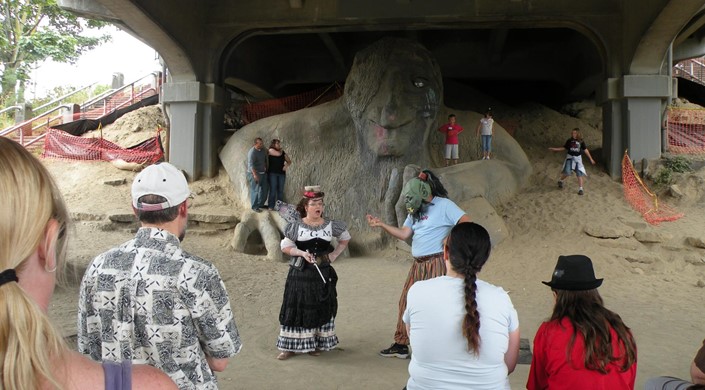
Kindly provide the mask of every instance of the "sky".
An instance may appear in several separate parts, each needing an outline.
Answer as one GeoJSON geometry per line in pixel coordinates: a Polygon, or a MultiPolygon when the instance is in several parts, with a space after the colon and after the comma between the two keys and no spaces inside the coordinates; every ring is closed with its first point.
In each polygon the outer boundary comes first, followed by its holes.
{"type": "Polygon", "coordinates": [[[113,26],[109,26],[98,31],[112,35],[112,41],[104,44],[82,55],[76,64],[72,65],[48,61],[40,65],[34,72],[32,76],[33,84],[27,88],[26,95],[28,99],[44,96],[46,92],[58,86],[71,86],[80,87],[96,83],[111,85],[112,75],[117,72],[123,73],[125,85],[131,83],[153,71],[161,70],[156,51],[129,34],[113,26]]]}

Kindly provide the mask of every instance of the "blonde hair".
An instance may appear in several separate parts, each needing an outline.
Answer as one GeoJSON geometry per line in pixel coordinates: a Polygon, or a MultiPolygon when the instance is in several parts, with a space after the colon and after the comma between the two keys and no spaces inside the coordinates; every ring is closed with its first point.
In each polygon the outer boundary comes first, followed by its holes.
{"type": "MultiPolygon", "coordinates": [[[[25,261],[36,251],[42,240],[48,240],[47,253],[55,253],[57,267],[63,267],[66,248],[66,225],[69,219],[66,208],[52,177],[40,161],[14,141],[0,137],[0,189],[0,243],[0,272],[9,269],[21,270],[25,265],[25,261]],[[54,237],[46,237],[48,223],[54,218],[60,227],[54,237]]],[[[37,389],[45,383],[59,389],[63,387],[54,374],[54,365],[61,361],[63,354],[69,352],[65,342],[48,317],[34,300],[15,281],[0,286],[0,338],[0,389],[37,389]]]]}

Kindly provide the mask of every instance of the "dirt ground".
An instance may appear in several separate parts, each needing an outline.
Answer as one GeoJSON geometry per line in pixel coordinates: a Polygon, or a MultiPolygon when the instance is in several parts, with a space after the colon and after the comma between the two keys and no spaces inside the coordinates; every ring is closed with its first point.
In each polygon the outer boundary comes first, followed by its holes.
{"type": "MultiPolygon", "coordinates": [[[[606,278],[600,290],[607,307],[619,313],[634,333],[638,346],[637,389],[650,377],[662,374],[687,378],[691,359],[705,336],[699,311],[705,291],[705,249],[697,243],[704,238],[705,214],[697,187],[703,172],[694,172],[678,183],[690,190],[688,199],[664,198],[686,215],[679,220],[650,227],[625,201],[621,185],[603,172],[600,164],[589,167],[585,196],[578,196],[575,178],[568,179],[566,188],[560,191],[555,184],[564,155],[547,151],[548,146],[561,146],[574,126],[583,129],[588,147],[602,144],[595,111],[577,118],[534,104],[505,110],[507,123],[512,122],[514,135],[530,157],[535,172],[527,189],[499,209],[511,233],[509,238],[496,247],[479,277],[508,290],[519,315],[522,337],[531,339],[541,322],[550,315],[552,300],[550,290],[539,281],[548,280],[559,254],[586,254],[594,260],[597,277],[606,278]],[[595,238],[611,232],[616,238],[595,238]]],[[[263,253],[239,254],[229,249],[233,223],[209,225],[195,220],[184,242],[185,249],[212,261],[219,269],[227,287],[244,347],[225,371],[219,375],[220,389],[400,389],[406,384],[408,360],[382,358],[376,354],[392,342],[400,290],[410,265],[410,257],[402,250],[391,250],[362,257],[343,258],[334,263],[339,275],[339,312],[336,322],[340,347],[318,357],[304,355],[284,361],[275,360],[278,315],[288,265],[267,260],[263,253]]],[[[79,274],[96,254],[131,238],[134,224],[110,221],[130,214],[129,186],[135,173],[118,170],[108,163],[85,163],[44,160],[60,185],[75,220],[69,251],[69,262],[79,274]]],[[[218,177],[194,182],[191,189],[197,194],[191,214],[239,217],[241,210],[232,209],[232,194],[224,171],[218,177]]],[[[54,295],[50,313],[68,337],[75,334],[78,291],[76,275],[54,295]]],[[[514,389],[525,387],[529,365],[520,365],[509,378],[514,389]]],[[[472,129],[476,124],[460,124],[472,129]]],[[[498,124],[504,119],[496,113],[498,124]]]]}

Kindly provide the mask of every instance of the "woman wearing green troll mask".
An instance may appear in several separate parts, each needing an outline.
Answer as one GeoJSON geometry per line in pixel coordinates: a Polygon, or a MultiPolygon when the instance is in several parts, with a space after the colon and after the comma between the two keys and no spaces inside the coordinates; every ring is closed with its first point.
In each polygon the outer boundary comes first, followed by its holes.
{"type": "Polygon", "coordinates": [[[447,274],[443,257],[443,241],[455,224],[471,221],[468,215],[453,202],[447,198],[447,192],[437,177],[430,170],[423,170],[418,177],[411,180],[404,186],[402,193],[408,213],[406,220],[401,228],[383,223],[378,217],[367,215],[368,224],[372,227],[380,227],[393,236],[401,240],[412,238],[412,254],[415,260],[410,270],[400,298],[397,325],[393,344],[388,348],[379,352],[381,356],[406,359],[409,355],[408,345],[409,339],[402,316],[406,308],[406,301],[408,289],[417,281],[438,277],[447,274]]]}

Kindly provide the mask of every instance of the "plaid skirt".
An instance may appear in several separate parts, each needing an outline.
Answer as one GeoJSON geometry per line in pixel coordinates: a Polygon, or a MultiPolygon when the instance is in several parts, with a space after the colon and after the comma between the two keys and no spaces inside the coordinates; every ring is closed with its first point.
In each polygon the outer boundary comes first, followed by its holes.
{"type": "Polygon", "coordinates": [[[280,328],[280,333],[276,345],[279,350],[284,351],[304,353],[318,350],[327,351],[331,350],[337,346],[339,342],[335,332],[334,318],[331,318],[329,322],[320,327],[315,328],[290,327],[282,325],[280,328]]]}

